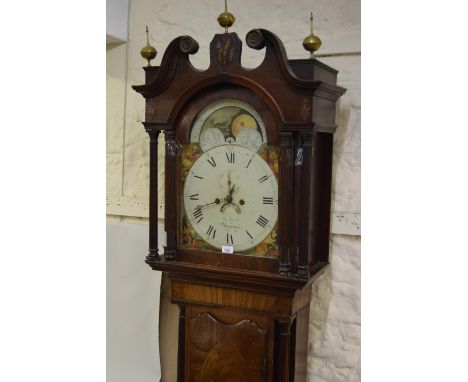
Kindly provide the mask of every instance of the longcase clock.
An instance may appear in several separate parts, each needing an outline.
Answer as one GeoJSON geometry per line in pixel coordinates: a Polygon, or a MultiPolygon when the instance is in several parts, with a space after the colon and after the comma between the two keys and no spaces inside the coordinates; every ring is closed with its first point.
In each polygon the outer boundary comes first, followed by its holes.
{"type": "Polygon", "coordinates": [[[133,88],[146,99],[145,128],[150,137],[150,197],[149,252],[146,261],[152,269],[167,272],[171,282],[171,300],[180,307],[178,355],[178,381],[306,381],[309,311],[312,282],[328,264],[333,134],[335,130],[336,100],[346,91],[337,85],[337,71],[315,59],[288,60],[282,42],[268,30],[254,29],[245,36],[249,48],[265,51],[265,58],[257,68],[247,69],[241,66],[242,43],[236,33],[225,33],[215,35],[210,45],[210,67],[202,72],[190,64],[189,55],[197,53],[198,43],[189,36],[178,37],[168,45],[160,66],[145,66],[146,84],[133,88]],[[162,255],[158,251],[157,138],[162,131],[165,136],[165,226],[167,240],[162,255]]]}

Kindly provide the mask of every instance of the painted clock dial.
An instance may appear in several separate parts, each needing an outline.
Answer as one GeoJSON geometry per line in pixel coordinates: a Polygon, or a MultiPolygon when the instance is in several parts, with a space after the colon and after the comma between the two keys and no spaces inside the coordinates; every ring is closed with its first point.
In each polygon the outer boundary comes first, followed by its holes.
{"type": "Polygon", "coordinates": [[[182,201],[184,208],[181,238],[183,247],[209,250],[216,249],[221,250],[223,245],[233,247],[233,252],[257,256],[277,256],[278,185],[277,181],[278,165],[278,152],[275,147],[268,146],[264,123],[256,110],[246,103],[235,99],[221,99],[210,104],[200,111],[192,126],[190,141],[182,151],[182,166],[183,180],[182,201]]]}
{"type": "Polygon", "coordinates": [[[223,246],[232,246],[235,251],[243,251],[251,248],[262,242],[275,226],[277,220],[278,188],[276,177],[267,163],[258,155],[247,148],[234,144],[224,144],[211,149],[201,155],[191,168],[187,176],[184,187],[184,203],[187,217],[191,225],[201,238],[214,247],[219,249],[223,246]]]}

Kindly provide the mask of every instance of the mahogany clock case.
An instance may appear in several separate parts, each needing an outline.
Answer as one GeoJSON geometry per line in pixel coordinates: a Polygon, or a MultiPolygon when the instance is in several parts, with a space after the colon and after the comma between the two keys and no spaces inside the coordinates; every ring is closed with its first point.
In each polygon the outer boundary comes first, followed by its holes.
{"type": "MultiPolygon", "coordinates": [[[[182,36],[172,41],[166,50],[160,67],[146,67],[146,85],[133,87],[146,98],[146,116],[145,127],[153,141],[160,131],[164,131],[166,142],[166,202],[165,225],[167,233],[164,261],[158,256],[149,256],[148,262],[165,268],[177,264],[194,264],[242,270],[246,272],[266,272],[306,280],[328,263],[328,247],[331,180],[331,163],[336,101],[345,90],[336,85],[337,71],[316,60],[288,60],[281,41],[271,32],[264,30],[253,30],[247,34],[247,44],[254,49],[266,49],[264,62],[255,69],[244,69],[240,63],[242,44],[236,33],[216,34],[210,46],[211,66],[205,71],[196,70],[191,64],[188,55],[196,53],[199,44],[189,36],[182,36]],[[181,214],[179,172],[179,145],[189,142],[190,129],[198,113],[211,102],[223,97],[239,99],[253,106],[264,120],[269,144],[280,146],[281,153],[279,180],[279,205],[278,228],[280,253],[278,259],[232,256],[214,252],[201,254],[179,248],[178,230],[181,214]],[[167,264],[169,260],[177,260],[171,265],[167,264]]],[[[157,212],[152,206],[157,205],[157,187],[150,187],[150,254],[156,254],[157,212]]],[[[157,181],[154,165],[158,160],[151,155],[150,183],[154,186],[157,181]]],[[[150,145],[150,152],[156,152],[155,142],[150,145]]]]}
{"type": "Polygon", "coordinates": [[[170,42],[159,67],[146,67],[146,84],[133,88],[146,98],[145,128],[150,137],[150,197],[149,252],[146,261],[153,269],[168,272],[171,283],[171,300],[180,306],[178,357],[178,381],[306,381],[310,290],[313,280],[328,263],[333,139],[335,124],[336,102],[345,90],[337,85],[337,71],[315,59],[288,60],[282,42],[272,33],[263,29],[254,29],[247,34],[246,41],[249,47],[257,50],[265,48],[265,58],[257,68],[247,69],[241,66],[242,43],[236,33],[216,34],[210,45],[210,67],[204,71],[197,70],[190,64],[189,55],[198,52],[198,43],[188,35],[179,37],[170,42]],[[208,104],[223,98],[240,100],[252,106],[264,121],[268,144],[279,148],[278,199],[278,258],[258,257],[181,248],[179,227],[182,214],[180,171],[180,154],[182,145],[189,143],[191,129],[197,116],[208,104]],[[158,252],[157,138],[163,130],[166,142],[165,167],[165,226],[167,240],[163,255],[158,252]]]}
{"type": "MultiPolygon", "coordinates": [[[[216,101],[220,99],[233,99],[247,103],[255,109],[263,121],[266,127],[267,140],[269,146],[278,146],[278,135],[274,116],[262,99],[256,95],[251,90],[235,85],[228,86],[224,85],[218,85],[208,91],[201,94],[189,104],[182,114],[176,126],[176,140],[178,144],[183,145],[190,143],[190,135],[192,127],[199,111],[216,101]]],[[[224,254],[220,251],[198,251],[191,249],[178,248],[178,260],[188,262],[203,264],[209,264],[219,266],[239,268],[277,273],[278,264],[278,260],[273,258],[245,256],[233,256],[228,254],[224,254]]],[[[177,171],[175,189],[175,194],[179,196],[182,192],[183,184],[180,180],[182,176],[177,171]]],[[[181,212],[183,209],[180,198],[176,200],[176,208],[178,212],[178,226],[180,226],[181,212]]],[[[176,170],[180,170],[179,156],[176,160],[176,170]]],[[[180,244],[180,237],[176,239],[180,244]]]]}

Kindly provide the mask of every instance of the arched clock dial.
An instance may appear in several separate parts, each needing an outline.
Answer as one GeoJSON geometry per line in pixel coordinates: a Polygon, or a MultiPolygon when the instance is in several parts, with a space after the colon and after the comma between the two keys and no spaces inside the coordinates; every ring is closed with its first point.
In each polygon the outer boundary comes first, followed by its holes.
{"type": "Polygon", "coordinates": [[[263,241],[275,226],[278,214],[278,186],[276,178],[268,164],[258,155],[249,149],[235,144],[226,144],[212,148],[199,157],[192,166],[187,176],[184,186],[183,197],[186,215],[190,223],[199,236],[213,247],[221,249],[223,245],[232,246],[236,252],[243,251],[254,247],[263,241]]]}
{"type": "Polygon", "coordinates": [[[202,150],[205,152],[215,146],[224,143],[234,143],[251,149],[256,152],[262,144],[267,144],[266,133],[265,126],[259,114],[251,105],[236,99],[223,98],[210,104],[201,110],[193,124],[189,140],[193,143],[199,143],[202,150]]]}

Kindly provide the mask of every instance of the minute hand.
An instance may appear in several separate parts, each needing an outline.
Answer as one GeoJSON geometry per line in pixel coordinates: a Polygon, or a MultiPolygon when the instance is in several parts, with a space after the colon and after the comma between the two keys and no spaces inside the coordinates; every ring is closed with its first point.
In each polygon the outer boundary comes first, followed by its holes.
{"type": "Polygon", "coordinates": [[[229,190],[229,193],[227,197],[226,198],[227,201],[230,202],[232,201],[232,195],[234,191],[235,187],[235,183],[229,190]]]}

